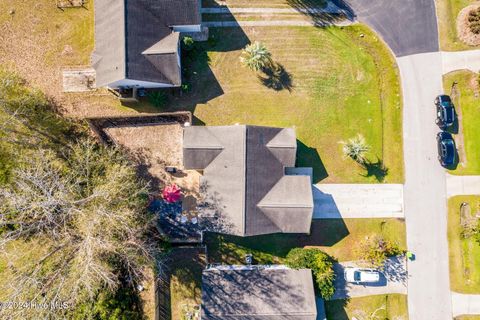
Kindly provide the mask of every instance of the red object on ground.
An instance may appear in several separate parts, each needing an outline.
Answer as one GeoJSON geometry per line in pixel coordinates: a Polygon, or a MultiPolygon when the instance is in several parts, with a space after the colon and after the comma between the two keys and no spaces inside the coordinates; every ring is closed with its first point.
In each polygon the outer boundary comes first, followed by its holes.
{"type": "Polygon", "coordinates": [[[165,187],[162,193],[163,200],[169,203],[174,203],[180,200],[182,193],[181,195],[181,190],[176,184],[172,184],[165,187]]]}

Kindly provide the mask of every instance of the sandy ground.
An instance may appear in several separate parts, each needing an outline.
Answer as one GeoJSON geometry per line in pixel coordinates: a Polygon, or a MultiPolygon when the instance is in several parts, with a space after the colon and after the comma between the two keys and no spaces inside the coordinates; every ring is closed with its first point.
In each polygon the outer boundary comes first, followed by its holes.
{"type": "Polygon", "coordinates": [[[173,124],[163,125],[156,125],[129,127],[106,128],[105,131],[115,142],[115,143],[124,147],[134,155],[135,159],[141,163],[140,170],[143,175],[155,183],[152,186],[154,190],[160,190],[166,184],[174,183],[181,187],[185,197],[190,196],[197,197],[199,186],[199,172],[192,170],[183,170],[182,161],[183,133],[182,127],[178,124],[173,124]],[[170,174],[165,171],[165,166],[174,166],[178,168],[177,174],[170,174]]]}

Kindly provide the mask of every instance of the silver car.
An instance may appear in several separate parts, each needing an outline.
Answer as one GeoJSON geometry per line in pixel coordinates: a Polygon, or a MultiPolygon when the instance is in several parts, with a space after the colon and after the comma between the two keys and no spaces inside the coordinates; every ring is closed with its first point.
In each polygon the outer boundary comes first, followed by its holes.
{"type": "Polygon", "coordinates": [[[360,268],[348,267],[350,268],[345,268],[344,275],[345,280],[346,282],[355,283],[374,283],[379,281],[380,279],[380,273],[378,270],[372,269],[360,268]]]}

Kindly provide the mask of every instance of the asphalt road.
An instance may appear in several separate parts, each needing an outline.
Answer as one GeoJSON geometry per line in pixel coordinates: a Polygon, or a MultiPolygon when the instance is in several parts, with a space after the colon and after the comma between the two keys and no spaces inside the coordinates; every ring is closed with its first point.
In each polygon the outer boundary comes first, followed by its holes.
{"type": "Polygon", "coordinates": [[[435,6],[433,0],[333,0],[340,6],[347,7],[359,21],[364,22],[373,28],[388,44],[397,57],[428,52],[435,52],[439,50],[438,36],[435,6]]]}
{"type": "Polygon", "coordinates": [[[404,207],[406,222],[408,249],[414,253],[417,259],[408,263],[408,293],[409,319],[413,320],[436,319],[434,320],[452,319],[452,310],[449,277],[447,229],[446,178],[444,169],[438,163],[435,135],[439,130],[435,124],[435,111],[433,104],[434,97],[442,92],[442,65],[441,52],[402,57],[397,59],[400,71],[404,102],[403,132],[404,136],[405,183],[404,192],[404,207]]]}

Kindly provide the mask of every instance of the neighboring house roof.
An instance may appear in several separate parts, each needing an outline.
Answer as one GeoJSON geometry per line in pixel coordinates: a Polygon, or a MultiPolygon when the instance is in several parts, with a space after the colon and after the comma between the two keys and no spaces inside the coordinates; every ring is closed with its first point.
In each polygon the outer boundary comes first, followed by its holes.
{"type": "Polygon", "coordinates": [[[226,270],[222,269],[207,269],[203,271],[202,280],[202,295],[201,320],[271,320],[276,319],[289,320],[315,320],[317,315],[316,305],[311,270],[307,269],[296,270],[285,268],[264,268],[257,266],[226,270]]]}
{"type": "Polygon", "coordinates": [[[285,176],[285,167],[295,167],[296,151],[296,136],[293,129],[288,129],[254,126],[239,126],[204,127],[200,126],[188,127],[184,128],[184,144],[183,148],[185,168],[203,170],[202,183],[204,193],[209,201],[216,204],[216,208],[222,217],[222,226],[215,231],[243,236],[248,236],[280,232],[291,233],[309,233],[313,211],[313,200],[310,176],[285,176]]]}
{"type": "Polygon", "coordinates": [[[178,59],[179,32],[172,32],[172,26],[189,25],[201,25],[200,0],[95,0],[95,50],[92,56],[92,64],[96,71],[96,82],[99,87],[127,78],[137,80],[170,84],[176,86],[181,85],[181,76],[178,59]]]}

